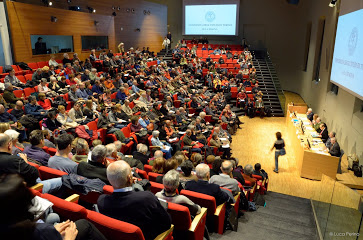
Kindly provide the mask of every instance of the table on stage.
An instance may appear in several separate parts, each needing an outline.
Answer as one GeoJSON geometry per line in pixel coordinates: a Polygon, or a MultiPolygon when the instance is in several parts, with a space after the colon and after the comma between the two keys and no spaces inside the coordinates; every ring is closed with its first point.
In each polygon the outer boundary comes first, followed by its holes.
{"type": "Polygon", "coordinates": [[[337,170],[339,162],[339,157],[331,156],[322,141],[318,136],[318,134],[312,126],[306,116],[305,114],[287,111],[286,121],[289,139],[291,141],[296,158],[297,167],[300,172],[300,177],[317,180],[321,180],[322,174],[324,174],[334,179],[336,179],[337,170]]]}

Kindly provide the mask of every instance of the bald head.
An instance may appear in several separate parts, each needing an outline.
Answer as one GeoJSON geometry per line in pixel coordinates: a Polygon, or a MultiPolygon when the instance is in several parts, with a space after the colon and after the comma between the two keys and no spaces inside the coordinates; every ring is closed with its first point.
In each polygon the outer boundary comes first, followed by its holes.
{"type": "Polygon", "coordinates": [[[158,151],[155,151],[154,156],[155,160],[157,158],[163,158],[163,152],[161,150],[156,150],[158,151]]]}
{"type": "Polygon", "coordinates": [[[18,110],[22,109],[23,105],[23,102],[19,100],[16,102],[16,107],[18,110]]]}
{"type": "Polygon", "coordinates": [[[233,165],[231,161],[224,161],[221,166],[221,170],[224,174],[228,174],[227,175],[231,173],[233,169],[233,165]]]}
{"type": "Polygon", "coordinates": [[[4,113],[5,111],[5,109],[3,105],[1,103],[0,106],[0,114],[4,113]]]}
{"type": "Polygon", "coordinates": [[[126,187],[128,187],[132,185],[132,178],[131,169],[129,165],[129,164],[122,160],[120,160],[110,164],[107,168],[107,177],[114,189],[120,189],[126,187]]]}

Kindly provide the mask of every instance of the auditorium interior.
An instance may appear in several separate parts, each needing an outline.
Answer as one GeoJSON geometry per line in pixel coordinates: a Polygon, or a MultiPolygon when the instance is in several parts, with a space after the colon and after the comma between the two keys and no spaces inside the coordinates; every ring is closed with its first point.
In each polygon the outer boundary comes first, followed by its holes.
{"type": "Polygon", "coordinates": [[[5,239],[126,239],[176,239],[211,240],[246,239],[303,239],[310,240],[341,239],[363,239],[363,56],[363,0],[145,0],[0,0],[0,206],[2,213],[0,227],[5,239]]]}

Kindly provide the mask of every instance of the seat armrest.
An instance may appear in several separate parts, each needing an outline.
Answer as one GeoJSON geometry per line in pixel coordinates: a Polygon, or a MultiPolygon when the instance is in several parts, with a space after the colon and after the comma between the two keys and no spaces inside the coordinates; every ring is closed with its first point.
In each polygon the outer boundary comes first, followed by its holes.
{"type": "Polygon", "coordinates": [[[222,204],[217,207],[215,212],[214,215],[219,216],[222,210],[225,206],[225,203],[222,204]]]}
{"type": "Polygon", "coordinates": [[[205,207],[201,208],[201,212],[197,215],[195,217],[193,220],[189,229],[190,232],[194,232],[196,229],[198,225],[207,213],[207,208],[203,208],[205,207]]]}
{"type": "Polygon", "coordinates": [[[41,192],[43,188],[43,184],[41,183],[37,183],[39,184],[36,184],[30,187],[31,189],[36,190],[40,192],[41,192]]]}
{"type": "Polygon", "coordinates": [[[172,233],[174,229],[174,225],[172,223],[171,226],[169,229],[162,233],[157,236],[154,240],[161,240],[168,239],[168,236],[172,233]]]}
{"type": "Polygon", "coordinates": [[[79,197],[81,197],[77,194],[74,194],[72,195],[65,199],[65,200],[69,202],[78,203],[79,197]]]}
{"type": "Polygon", "coordinates": [[[235,197],[234,195],[235,203],[231,204],[231,206],[235,206],[235,205],[238,201],[238,200],[240,197],[240,193],[241,195],[240,191],[235,197]]]}

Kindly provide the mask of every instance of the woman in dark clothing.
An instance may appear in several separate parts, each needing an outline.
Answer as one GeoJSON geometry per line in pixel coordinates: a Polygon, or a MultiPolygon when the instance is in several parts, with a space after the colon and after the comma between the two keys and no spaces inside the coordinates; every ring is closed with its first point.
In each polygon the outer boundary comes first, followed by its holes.
{"type": "Polygon", "coordinates": [[[47,223],[45,223],[41,220],[35,221],[35,213],[28,211],[33,205],[32,199],[34,197],[28,188],[25,186],[24,181],[19,175],[13,174],[3,175],[0,178],[0,202],[1,214],[0,218],[1,234],[2,239],[7,239],[38,240],[69,240],[82,239],[105,240],[106,239],[93,224],[83,219],[73,222],[68,220],[65,222],[54,225],[47,223]]]}
{"type": "Polygon", "coordinates": [[[62,127],[62,125],[56,118],[56,113],[55,111],[51,111],[48,113],[48,117],[45,121],[45,124],[48,129],[53,132],[54,130],[62,127]]]}
{"type": "Polygon", "coordinates": [[[285,148],[285,144],[283,139],[282,138],[281,132],[276,132],[276,137],[277,139],[274,144],[270,151],[272,151],[275,147],[275,169],[273,171],[276,173],[278,173],[278,158],[280,155],[282,156],[286,154],[285,148]]]}

